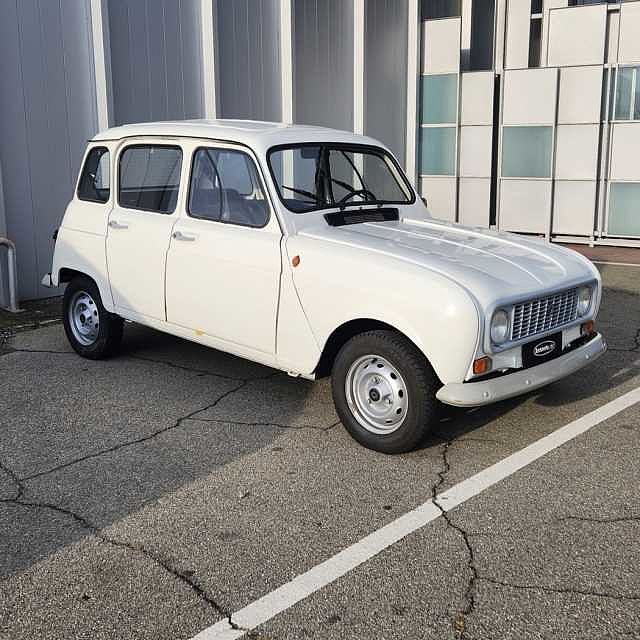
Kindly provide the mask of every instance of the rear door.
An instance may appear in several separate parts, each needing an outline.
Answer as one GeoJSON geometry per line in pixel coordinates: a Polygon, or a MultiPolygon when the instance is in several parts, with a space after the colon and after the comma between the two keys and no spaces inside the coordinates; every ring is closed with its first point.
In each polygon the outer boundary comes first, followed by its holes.
{"type": "Polygon", "coordinates": [[[167,257],[166,300],[168,321],[225,342],[229,350],[249,355],[253,352],[275,355],[276,320],[281,266],[280,243],[282,235],[277,219],[273,213],[255,161],[246,150],[232,145],[213,144],[194,148],[191,163],[191,172],[184,215],[177,220],[174,227],[167,257]]]}
{"type": "Polygon", "coordinates": [[[121,148],[116,161],[117,189],[114,206],[109,217],[107,237],[107,261],[110,284],[116,310],[126,317],[165,320],[165,307],[164,286],[166,255],[173,225],[177,217],[183,154],[182,148],[174,143],[146,142],[129,143],[121,148]]]}

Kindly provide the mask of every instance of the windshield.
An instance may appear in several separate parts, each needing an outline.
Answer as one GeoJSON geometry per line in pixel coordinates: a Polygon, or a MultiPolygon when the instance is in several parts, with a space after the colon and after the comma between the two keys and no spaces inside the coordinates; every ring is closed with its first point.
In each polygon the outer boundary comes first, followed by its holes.
{"type": "Polygon", "coordinates": [[[389,154],[380,148],[361,145],[307,143],[296,145],[276,147],[270,150],[268,158],[271,172],[283,204],[292,212],[301,213],[339,207],[387,204],[408,204],[414,201],[413,192],[397,164],[389,154]]]}

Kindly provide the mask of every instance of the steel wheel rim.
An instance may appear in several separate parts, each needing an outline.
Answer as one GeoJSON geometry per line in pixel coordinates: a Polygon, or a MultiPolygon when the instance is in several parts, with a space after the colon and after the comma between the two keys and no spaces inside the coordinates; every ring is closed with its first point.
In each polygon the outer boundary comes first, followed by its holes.
{"type": "Polygon", "coordinates": [[[69,305],[68,314],[69,324],[74,338],[81,344],[85,346],[89,346],[95,343],[99,334],[99,312],[96,304],[91,295],[84,291],[79,291],[73,294],[69,305]]]}
{"type": "Polygon", "coordinates": [[[354,361],[348,370],[345,382],[345,390],[347,403],[353,415],[361,426],[372,433],[385,435],[392,433],[401,427],[406,417],[408,404],[408,396],[406,383],[396,367],[380,355],[370,354],[361,357],[354,361]]]}

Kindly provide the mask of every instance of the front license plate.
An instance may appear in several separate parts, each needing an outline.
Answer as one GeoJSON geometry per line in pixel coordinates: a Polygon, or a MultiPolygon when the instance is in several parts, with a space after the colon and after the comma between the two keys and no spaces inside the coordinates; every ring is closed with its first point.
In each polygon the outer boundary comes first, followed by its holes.
{"type": "Polygon", "coordinates": [[[525,344],[522,348],[522,360],[524,368],[533,367],[555,358],[561,355],[563,343],[562,332],[557,333],[525,344]]]}

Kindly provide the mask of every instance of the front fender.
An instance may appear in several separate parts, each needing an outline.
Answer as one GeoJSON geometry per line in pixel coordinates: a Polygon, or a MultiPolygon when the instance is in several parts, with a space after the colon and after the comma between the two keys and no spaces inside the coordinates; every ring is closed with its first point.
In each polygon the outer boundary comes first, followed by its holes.
{"type": "Polygon", "coordinates": [[[407,336],[426,356],[443,384],[464,381],[476,352],[481,327],[476,303],[471,294],[458,284],[445,276],[399,258],[374,254],[362,248],[352,247],[297,236],[289,239],[288,246],[289,255],[300,255],[300,265],[293,270],[294,283],[301,303],[317,343],[323,348],[334,329],[347,322],[366,318],[386,323],[407,336]]]}

